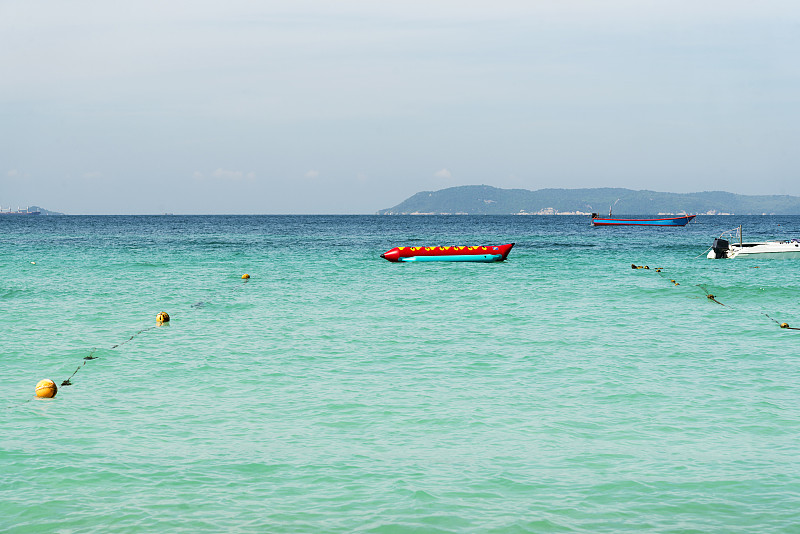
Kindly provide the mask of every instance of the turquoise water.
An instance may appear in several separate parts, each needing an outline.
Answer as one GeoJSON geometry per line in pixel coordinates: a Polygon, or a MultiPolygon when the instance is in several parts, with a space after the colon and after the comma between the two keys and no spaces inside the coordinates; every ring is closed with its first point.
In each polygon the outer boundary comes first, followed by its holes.
{"type": "Polygon", "coordinates": [[[743,222],[746,239],[800,237],[800,217],[701,217],[686,228],[591,228],[584,217],[44,217],[0,219],[0,363],[0,532],[798,532],[800,528],[800,331],[781,329],[771,318],[800,327],[800,260],[706,260],[703,252],[720,232],[743,222]],[[508,261],[500,264],[391,264],[378,256],[396,245],[495,244],[516,241],[508,261]],[[33,399],[34,385],[44,377],[60,383],[77,370],[70,386],[61,387],[55,399],[33,399]],[[155,327],[155,315],[163,309],[173,318],[168,326],[155,327]],[[726,306],[709,301],[699,283],[726,306]]]}

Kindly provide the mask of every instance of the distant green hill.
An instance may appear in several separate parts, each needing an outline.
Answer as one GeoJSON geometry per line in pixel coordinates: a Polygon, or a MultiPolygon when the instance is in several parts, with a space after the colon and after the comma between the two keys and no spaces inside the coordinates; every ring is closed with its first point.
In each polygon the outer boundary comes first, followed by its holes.
{"type": "Polygon", "coordinates": [[[418,193],[397,205],[377,212],[382,215],[421,214],[471,214],[482,215],[525,214],[586,214],[595,212],[606,215],[611,205],[615,214],[738,214],[800,214],[800,197],[784,195],[741,195],[720,191],[711,191],[681,194],[642,190],[638,191],[620,188],[548,189],[534,191],[522,189],[502,189],[484,185],[454,187],[436,191],[426,191],[418,193]]]}

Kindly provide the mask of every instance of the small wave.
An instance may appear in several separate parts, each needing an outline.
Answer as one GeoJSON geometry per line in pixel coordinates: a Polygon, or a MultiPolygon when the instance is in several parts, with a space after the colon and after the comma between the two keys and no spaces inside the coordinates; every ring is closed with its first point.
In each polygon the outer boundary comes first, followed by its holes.
{"type": "Polygon", "coordinates": [[[12,299],[16,298],[21,297],[27,293],[28,291],[24,289],[16,288],[6,290],[0,289],[0,299],[12,299]]]}

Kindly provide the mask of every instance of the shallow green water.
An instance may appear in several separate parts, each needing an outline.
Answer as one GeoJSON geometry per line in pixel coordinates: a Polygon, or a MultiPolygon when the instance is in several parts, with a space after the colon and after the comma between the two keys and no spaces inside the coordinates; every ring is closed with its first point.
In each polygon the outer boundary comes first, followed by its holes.
{"type": "Polygon", "coordinates": [[[800,400],[799,331],[781,329],[768,317],[800,327],[797,293],[800,261],[707,260],[702,253],[721,231],[742,223],[752,239],[800,237],[800,217],[705,217],[683,229],[593,228],[578,217],[34,217],[0,221],[0,364],[0,531],[19,532],[623,532],[796,532],[800,523],[800,400]],[[497,264],[391,264],[377,257],[396,244],[484,244],[516,241],[508,262],[497,264]],[[44,377],[60,382],[79,370],[52,400],[33,399],[34,385],[44,377]],[[155,313],[165,310],[173,317],[169,325],[155,329],[155,313]],[[709,301],[699,283],[726,306],[709,301]],[[631,263],[652,267],[633,271],[631,263]]]}

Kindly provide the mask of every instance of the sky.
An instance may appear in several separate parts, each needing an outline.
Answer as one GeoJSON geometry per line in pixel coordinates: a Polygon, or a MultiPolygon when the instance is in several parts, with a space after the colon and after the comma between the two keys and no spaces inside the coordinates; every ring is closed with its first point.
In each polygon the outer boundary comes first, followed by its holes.
{"type": "Polygon", "coordinates": [[[417,192],[472,184],[521,189],[611,187],[676,192],[723,190],[739,194],[800,194],[800,4],[794,1],[688,0],[417,1],[170,1],[0,0],[0,207],[35,205],[70,214],[368,214],[397,204],[417,192]]]}

